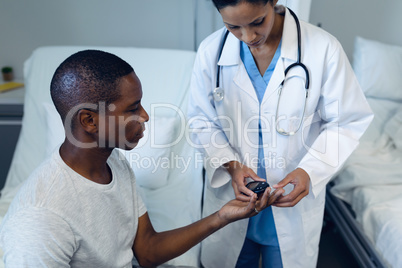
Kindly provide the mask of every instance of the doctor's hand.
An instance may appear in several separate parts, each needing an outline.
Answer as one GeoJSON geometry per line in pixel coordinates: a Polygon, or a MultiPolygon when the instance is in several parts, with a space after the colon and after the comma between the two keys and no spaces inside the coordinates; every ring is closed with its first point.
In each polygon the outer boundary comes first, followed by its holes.
{"type": "Polygon", "coordinates": [[[241,219],[251,217],[256,215],[263,210],[274,203],[277,199],[280,196],[284,193],[284,189],[279,189],[275,190],[271,195],[270,193],[271,189],[268,187],[259,199],[255,193],[253,193],[250,198],[249,196],[247,201],[241,201],[237,199],[231,200],[220,209],[218,213],[219,218],[228,223],[241,219]]]}
{"type": "Polygon", "coordinates": [[[246,178],[251,178],[256,181],[265,181],[265,180],[257,176],[253,170],[237,161],[231,161],[223,165],[228,171],[232,178],[232,185],[237,200],[244,201],[249,201],[250,197],[254,195],[254,192],[247,188],[246,187],[247,182],[246,178]]]}
{"type": "Polygon", "coordinates": [[[273,205],[279,207],[292,207],[296,205],[301,199],[308,195],[309,191],[310,183],[310,178],[308,174],[302,168],[297,168],[297,169],[288,174],[284,179],[277,184],[272,187],[277,188],[282,188],[289,184],[293,184],[294,188],[289,194],[279,197],[273,205]]]}

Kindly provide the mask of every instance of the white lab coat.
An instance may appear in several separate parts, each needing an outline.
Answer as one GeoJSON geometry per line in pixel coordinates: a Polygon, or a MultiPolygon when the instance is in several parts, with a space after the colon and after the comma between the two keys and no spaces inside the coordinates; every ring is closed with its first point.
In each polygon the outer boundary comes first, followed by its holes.
{"type": "MultiPolygon", "coordinates": [[[[203,216],[207,216],[219,209],[229,200],[235,198],[228,172],[223,169],[221,165],[231,160],[237,160],[256,170],[255,161],[258,157],[258,118],[260,113],[265,124],[263,132],[264,154],[268,161],[266,172],[268,182],[273,185],[281,180],[290,172],[299,167],[305,170],[310,176],[310,193],[295,206],[287,208],[272,207],[284,268],[315,267],[318,254],[318,247],[322,224],[325,199],[325,186],[357,146],[360,138],[372,120],[373,116],[342,47],[335,38],[321,29],[301,21],[302,62],[307,66],[310,76],[310,87],[302,128],[293,136],[282,136],[275,131],[275,118],[279,87],[284,78],[284,69],[297,60],[297,33],[295,21],[286,9],[281,50],[281,54],[260,106],[254,89],[240,57],[240,41],[230,33],[218,64],[222,66],[220,77],[220,85],[224,91],[223,101],[213,101],[213,90],[216,85],[217,60],[224,29],[217,31],[204,40],[198,50],[192,77],[189,111],[190,126],[193,141],[199,146],[205,157],[206,179],[203,216]]],[[[213,234],[202,242],[201,261],[205,267],[234,267],[244,241],[247,229],[248,218],[231,224],[213,234]]],[[[305,79],[304,73],[300,67],[288,73],[287,78],[305,79]]],[[[304,99],[291,96],[286,99],[286,106],[303,105],[304,99]]],[[[289,185],[285,189],[287,194],[293,187],[289,185]]]]}

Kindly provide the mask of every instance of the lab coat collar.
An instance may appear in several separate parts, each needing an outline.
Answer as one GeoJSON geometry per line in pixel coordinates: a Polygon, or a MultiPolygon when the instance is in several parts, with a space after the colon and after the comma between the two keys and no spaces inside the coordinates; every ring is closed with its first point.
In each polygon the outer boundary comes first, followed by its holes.
{"type": "MultiPolygon", "coordinates": [[[[293,61],[297,61],[297,30],[295,21],[293,17],[290,13],[286,7],[282,38],[281,53],[281,58],[285,58],[289,59],[293,61]]],[[[241,62],[240,53],[240,42],[233,34],[229,33],[226,41],[222,51],[222,54],[217,64],[223,66],[237,65],[241,62]]],[[[223,32],[227,31],[225,29],[223,32]]]]}
{"type": "MultiPolygon", "coordinates": [[[[288,10],[287,8],[286,10],[283,29],[281,51],[281,55],[267,88],[262,103],[263,104],[267,101],[275,101],[275,97],[280,85],[285,77],[284,75],[285,65],[287,66],[292,63],[287,63],[285,59],[289,60],[293,63],[297,61],[297,30],[295,20],[288,10]]],[[[218,65],[223,66],[240,65],[241,67],[234,77],[233,80],[239,87],[245,91],[258,103],[258,100],[250,79],[248,76],[240,57],[240,42],[233,34],[229,33],[219,61],[218,60],[218,65]]]]}
{"type": "MultiPolygon", "coordinates": [[[[296,23],[293,17],[287,8],[286,9],[282,37],[281,53],[281,57],[289,59],[293,61],[297,61],[298,50],[297,41],[297,28],[296,23]]],[[[303,37],[302,40],[303,42],[303,37]]]]}
{"type": "MultiPolygon", "coordinates": [[[[240,40],[238,40],[232,33],[228,33],[227,39],[223,48],[221,56],[218,62],[218,65],[223,66],[237,65],[239,64],[241,60],[240,55],[240,40]]],[[[226,30],[225,28],[223,32],[227,31],[226,30]]]]}

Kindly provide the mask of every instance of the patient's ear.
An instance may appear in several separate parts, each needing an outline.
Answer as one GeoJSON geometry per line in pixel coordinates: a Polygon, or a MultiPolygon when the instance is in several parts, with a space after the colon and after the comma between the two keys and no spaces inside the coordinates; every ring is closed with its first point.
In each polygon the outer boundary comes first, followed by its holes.
{"type": "Polygon", "coordinates": [[[81,109],[78,113],[77,117],[80,125],[85,131],[91,134],[97,133],[98,131],[98,113],[95,112],[90,110],[85,109],[81,109]]]}

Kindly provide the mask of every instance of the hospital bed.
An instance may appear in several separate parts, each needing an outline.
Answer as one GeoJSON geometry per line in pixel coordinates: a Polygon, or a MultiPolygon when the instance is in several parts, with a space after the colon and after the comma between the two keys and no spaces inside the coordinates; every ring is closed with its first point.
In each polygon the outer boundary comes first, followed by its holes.
{"type": "MultiPolygon", "coordinates": [[[[191,223],[201,218],[202,174],[203,163],[196,150],[187,140],[187,124],[185,118],[190,79],[195,55],[193,51],[123,47],[68,47],[41,47],[35,50],[24,64],[24,79],[26,92],[24,106],[24,116],[22,122],[22,128],[5,185],[1,192],[0,205],[0,221],[4,216],[9,205],[19,188],[33,170],[55,150],[63,142],[64,132],[60,119],[50,98],[50,81],[55,70],[62,61],[75,52],[89,48],[107,51],[119,56],[132,65],[142,84],[143,94],[142,104],[150,115],[143,138],[135,149],[124,154],[134,170],[152,223],[156,231],[160,231],[177,228],[191,223]]],[[[198,245],[182,255],[168,262],[164,266],[175,266],[198,267],[200,246],[198,245]]]]}
{"type": "Polygon", "coordinates": [[[402,122],[402,47],[391,45],[368,39],[357,37],[355,41],[353,60],[353,68],[371,107],[375,115],[372,123],[362,138],[359,146],[349,159],[342,170],[328,186],[326,209],[356,259],[362,267],[402,267],[402,122]]]}

